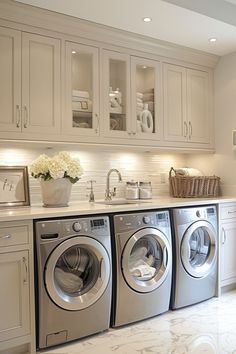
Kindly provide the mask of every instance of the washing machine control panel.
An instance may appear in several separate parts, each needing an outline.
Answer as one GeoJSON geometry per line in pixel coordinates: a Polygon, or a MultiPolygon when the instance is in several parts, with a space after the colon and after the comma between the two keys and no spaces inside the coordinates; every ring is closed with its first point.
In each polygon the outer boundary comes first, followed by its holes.
{"type": "Polygon", "coordinates": [[[140,213],[132,214],[118,215],[114,216],[114,220],[116,232],[123,232],[129,230],[136,230],[143,227],[151,227],[164,228],[169,227],[169,215],[168,211],[161,211],[159,212],[154,212],[140,213]]]}
{"type": "Polygon", "coordinates": [[[47,242],[51,240],[59,239],[74,235],[78,235],[84,236],[88,235],[95,236],[110,236],[110,229],[109,220],[108,216],[91,216],[93,217],[69,219],[56,219],[41,221],[36,222],[36,227],[38,236],[42,242],[47,242]]]}

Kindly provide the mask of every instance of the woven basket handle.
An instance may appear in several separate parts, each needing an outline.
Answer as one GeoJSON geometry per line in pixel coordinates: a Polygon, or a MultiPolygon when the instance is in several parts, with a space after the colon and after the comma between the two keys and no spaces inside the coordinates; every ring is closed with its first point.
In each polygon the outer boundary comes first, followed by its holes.
{"type": "Polygon", "coordinates": [[[169,172],[169,177],[172,177],[176,175],[176,172],[174,168],[172,166],[169,172]]]}

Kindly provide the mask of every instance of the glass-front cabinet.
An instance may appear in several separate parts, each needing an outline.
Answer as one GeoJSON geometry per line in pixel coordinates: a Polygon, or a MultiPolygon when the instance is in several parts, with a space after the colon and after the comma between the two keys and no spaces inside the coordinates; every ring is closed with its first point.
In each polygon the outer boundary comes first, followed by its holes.
{"type": "Polygon", "coordinates": [[[99,134],[99,71],[98,48],[81,44],[66,42],[66,75],[65,79],[66,83],[66,110],[65,129],[68,134],[84,135],[91,136],[99,134]]]}
{"type": "Polygon", "coordinates": [[[161,107],[160,106],[161,101],[160,96],[160,63],[156,61],[146,59],[137,57],[131,57],[131,78],[132,106],[132,116],[133,120],[132,125],[132,130],[139,139],[156,139],[160,138],[161,127],[160,112],[161,107]]]}
{"type": "Polygon", "coordinates": [[[131,135],[130,104],[130,55],[104,50],[103,53],[103,86],[104,118],[104,129],[105,135],[117,137],[128,137],[131,135]]]}
{"type": "Polygon", "coordinates": [[[160,93],[159,82],[160,77],[159,62],[142,58],[131,56],[127,54],[104,50],[103,53],[103,84],[104,120],[105,124],[104,129],[106,136],[122,137],[123,138],[153,139],[157,140],[160,134],[161,128],[159,122],[160,99],[157,97],[160,93]]]}

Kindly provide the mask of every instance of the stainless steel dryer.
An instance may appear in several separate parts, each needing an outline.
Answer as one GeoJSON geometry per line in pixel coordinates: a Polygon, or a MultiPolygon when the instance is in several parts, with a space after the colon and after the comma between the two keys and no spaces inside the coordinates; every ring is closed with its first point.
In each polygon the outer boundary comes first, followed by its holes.
{"type": "Polygon", "coordinates": [[[44,348],[93,334],[108,329],[110,320],[111,288],[111,255],[109,219],[105,216],[97,216],[88,218],[58,219],[38,221],[35,224],[36,236],[37,276],[38,280],[36,288],[37,304],[37,348],[44,348]]]}
{"type": "Polygon", "coordinates": [[[217,213],[216,206],[211,206],[180,208],[173,210],[174,234],[174,240],[173,244],[175,249],[173,283],[171,304],[173,309],[179,308],[197,303],[210,298],[214,296],[216,292],[217,278],[217,245],[218,235],[217,213]]]}
{"type": "Polygon", "coordinates": [[[115,273],[116,283],[113,302],[112,325],[114,327],[123,325],[144,319],[167,311],[169,307],[171,288],[172,261],[171,238],[169,215],[169,211],[159,211],[157,212],[144,212],[119,215],[114,216],[115,242],[116,253],[115,257],[116,261],[116,268],[115,273]]]}

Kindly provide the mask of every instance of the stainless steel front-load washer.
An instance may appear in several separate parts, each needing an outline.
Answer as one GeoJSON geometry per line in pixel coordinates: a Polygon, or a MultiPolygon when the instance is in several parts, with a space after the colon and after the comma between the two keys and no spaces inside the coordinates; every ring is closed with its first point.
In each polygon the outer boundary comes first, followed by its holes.
{"type": "Polygon", "coordinates": [[[116,261],[115,268],[115,284],[113,296],[112,327],[124,325],[166,312],[169,308],[171,288],[172,260],[171,237],[171,232],[168,211],[156,211],[154,212],[144,212],[116,215],[114,217],[114,227],[115,257],[116,261]]]}
{"type": "Polygon", "coordinates": [[[218,227],[216,206],[207,206],[183,208],[178,208],[173,210],[174,235],[174,240],[173,245],[175,250],[173,270],[174,268],[171,305],[173,309],[179,308],[194,304],[210,298],[214,296],[216,292],[217,278],[217,241],[218,227]]]}
{"type": "Polygon", "coordinates": [[[90,335],[108,329],[110,320],[111,288],[111,253],[109,220],[107,216],[96,216],[98,217],[42,220],[35,223],[37,270],[36,297],[37,309],[37,348],[43,348],[55,345],[90,335]]]}

